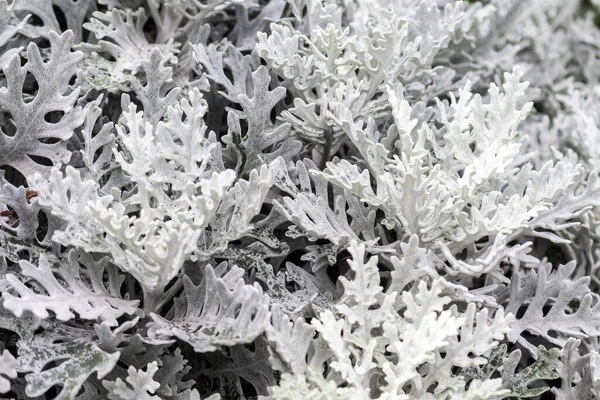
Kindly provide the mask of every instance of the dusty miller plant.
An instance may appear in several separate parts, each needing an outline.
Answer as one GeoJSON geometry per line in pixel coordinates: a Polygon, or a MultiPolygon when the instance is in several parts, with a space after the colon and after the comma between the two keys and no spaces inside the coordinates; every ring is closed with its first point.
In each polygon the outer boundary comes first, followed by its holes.
{"type": "Polygon", "coordinates": [[[147,0],[0,0],[0,397],[10,399],[142,400],[261,399],[581,399],[600,398],[600,144],[600,57],[599,2],[543,0],[147,0]]]}

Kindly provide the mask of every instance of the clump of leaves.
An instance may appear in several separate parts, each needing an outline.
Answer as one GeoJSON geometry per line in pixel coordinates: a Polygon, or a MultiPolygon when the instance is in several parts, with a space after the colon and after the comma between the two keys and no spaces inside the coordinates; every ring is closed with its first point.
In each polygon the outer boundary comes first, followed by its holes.
{"type": "Polygon", "coordinates": [[[285,0],[140,1],[136,0],[0,0],[0,395],[13,399],[323,399],[475,399],[540,398],[583,399],[600,397],[600,267],[599,88],[600,32],[595,24],[596,1],[285,0]]]}

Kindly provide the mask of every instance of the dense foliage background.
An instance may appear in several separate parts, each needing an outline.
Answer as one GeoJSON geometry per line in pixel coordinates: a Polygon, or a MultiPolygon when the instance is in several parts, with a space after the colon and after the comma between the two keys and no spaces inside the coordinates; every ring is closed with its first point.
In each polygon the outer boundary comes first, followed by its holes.
{"type": "Polygon", "coordinates": [[[224,399],[458,399],[553,398],[578,400],[600,398],[600,181],[600,38],[598,1],[516,0],[459,1],[441,0],[0,0],[0,373],[0,397],[11,399],[209,400],[224,399]]]}

